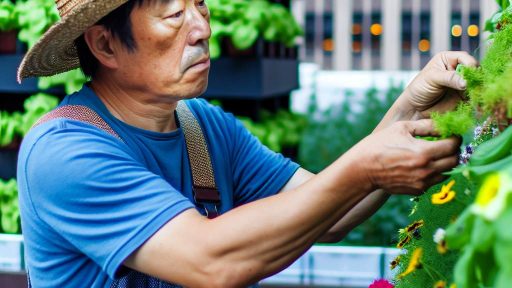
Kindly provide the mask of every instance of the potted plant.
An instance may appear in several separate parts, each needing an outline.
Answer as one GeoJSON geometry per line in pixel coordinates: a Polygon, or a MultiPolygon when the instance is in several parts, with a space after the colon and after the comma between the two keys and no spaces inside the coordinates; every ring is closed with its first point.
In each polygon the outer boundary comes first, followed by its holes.
{"type": "Polygon", "coordinates": [[[277,3],[272,3],[266,0],[256,0],[252,1],[242,0],[213,0],[208,3],[212,17],[211,21],[212,33],[210,44],[212,58],[217,58],[221,56],[223,48],[228,56],[233,56],[253,54],[259,54],[260,57],[263,51],[266,55],[275,57],[280,55],[285,56],[285,54],[279,52],[286,50],[278,46],[292,48],[295,44],[295,39],[302,34],[302,30],[297,23],[288,9],[282,5],[277,3]],[[265,42],[266,46],[264,50],[259,49],[254,44],[265,42]]]}
{"type": "Polygon", "coordinates": [[[16,112],[10,113],[6,111],[0,111],[0,164],[0,178],[7,179],[15,177],[16,173],[17,154],[21,140],[26,134],[37,120],[45,114],[57,106],[59,101],[56,97],[40,93],[29,98],[25,101],[24,106],[25,110],[24,113],[16,112]]]}
{"type": "Polygon", "coordinates": [[[9,0],[2,0],[0,3],[0,54],[12,54],[16,53],[17,31],[17,13],[16,6],[9,0]]]}

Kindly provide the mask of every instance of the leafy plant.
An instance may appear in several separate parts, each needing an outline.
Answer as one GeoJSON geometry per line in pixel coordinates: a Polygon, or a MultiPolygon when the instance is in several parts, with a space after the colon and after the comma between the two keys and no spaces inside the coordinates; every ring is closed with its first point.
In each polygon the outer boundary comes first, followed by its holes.
{"type": "Polygon", "coordinates": [[[333,162],[354,145],[372,132],[377,125],[399,95],[403,89],[403,85],[394,85],[390,82],[390,88],[385,94],[383,99],[379,98],[379,93],[377,89],[373,88],[369,89],[360,100],[354,99],[353,91],[346,91],[345,100],[341,105],[334,106],[325,111],[318,111],[316,104],[316,97],[313,98],[309,113],[310,117],[309,122],[310,124],[305,131],[301,140],[299,155],[299,162],[307,169],[316,173],[322,170],[333,162]]]}
{"type": "Polygon", "coordinates": [[[60,18],[55,6],[55,1],[47,0],[26,0],[16,2],[16,9],[18,13],[18,22],[20,30],[18,37],[22,41],[28,44],[29,48],[33,47],[33,46],[50,26],[59,20],[60,18]]]}
{"type": "Polygon", "coordinates": [[[474,140],[464,148],[461,157],[463,164],[449,173],[451,177],[448,183],[431,188],[428,193],[419,198],[412,220],[416,223],[422,222],[421,226],[409,231],[409,226],[401,230],[399,246],[408,252],[400,257],[396,281],[397,287],[441,287],[448,287],[448,283],[452,283],[453,287],[478,288],[482,287],[507,288],[512,280],[512,233],[509,227],[512,220],[512,128],[510,127],[512,115],[512,100],[508,83],[512,77],[512,24],[512,9],[509,1],[497,1],[502,8],[489,22],[488,30],[494,33],[487,53],[478,68],[464,67],[459,69],[467,82],[469,101],[460,105],[457,110],[441,115],[435,115],[437,128],[446,136],[453,134],[463,134],[469,128],[468,122],[484,123],[474,129],[474,140]],[[423,251],[419,257],[415,257],[414,251],[423,251]]]}
{"type": "MultiPolygon", "coordinates": [[[[17,4],[16,9],[19,15],[19,23],[20,31],[18,36],[21,41],[26,43],[30,49],[51,26],[60,19],[58,12],[55,7],[54,1],[50,0],[26,0],[24,1],[18,1],[17,4]]],[[[39,79],[38,85],[40,89],[47,89],[56,86],[63,86],[67,94],[70,94],[80,89],[86,81],[86,79],[79,69],[74,70],[50,77],[43,77],[39,79]]]]}
{"type": "Polygon", "coordinates": [[[491,21],[496,27],[495,32],[492,36],[491,44],[479,67],[461,67],[458,69],[467,82],[467,94],[469,99],[466,103],[462,103],[456,111],[449,112],[441,115],[437,114],[433,115],[438,130],[443,132],[444,136],[455,135],[463,135],[478,122],[482,122],[489,117],[501,128],[508,125],[509,119],[512,118],[512,89],[508,83],[512,77],[512,24],[512,7],[508,1],[499,1],[504,9],[497,14],[491,21]],[[461,125],[452,123],[453,120],[462,120],[461,125]]]}
{"type": "Polygon", "coordinates": [[[0,3],[0,31],[5,31],[14,30],[14,29],[18,28],[18,12],[15,5],[9,0],[2,0],[0,3]]]}
{"type": "Polygon", "coordinates": [[[20,233],[19,215],[20,217],[18,198],[18,191],[17,184],[16,180],[12,179],[6,182],[0,180],[0,223],[1,229],[4,233],[15,234],[20,233]]]}
{"type": "Polygon", "coordinates": [[[222,38],[229,38],[235,47],[240,50],[245,50],[253,46],[257,39],[261,36],[267,41],[272,42],[280,42],[290,47],[295,44],[295,38],[302,34],[302,30],[288,10],[280,4],[270,2],[266,0],[209,0],[208,4],[211,14],[211,22],[212,36],[210,39],[210,53],[212,58],[218,58],[221,54],[221,48],[222,38]]]}
{"type": "Polygon", "coordinates": [[[6,146],[12,143],[16,137],[24,137],[39,118],[50,111],[57,106],[59,101],[57,97],[41,93],[28,97],[24,104],[25,111],[23,114],[19,112],[15,112],[11,114],[5,111],[0,111],[0,147],[6,146]]]}
{"type": "Polygon", "coordinates": [[[239,117],[239,119],[249,131],[259,139],[262,143],[275,152],[282,152],[284,147],[297,147],[299,143],[305,128],[308,122],[307,118],[303,115],[282,110],[281,110],[274,114],[272,114],[264,110],[261,116],[262,121],[258,122],[255,122],[248,118],[244,117],[239,117]]]}

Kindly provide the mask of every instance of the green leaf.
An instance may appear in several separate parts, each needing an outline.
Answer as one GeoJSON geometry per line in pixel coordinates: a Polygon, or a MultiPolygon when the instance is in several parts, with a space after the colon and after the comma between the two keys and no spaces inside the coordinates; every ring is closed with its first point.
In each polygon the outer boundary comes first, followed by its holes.
{"type": "Polygon", "coordinates": [[[258,37],[258,30],[256,26],[252,23],[244,23],[244,24],[237,26],[232,34],[231,39],[235,47],[240,50],[245,50],[251,47],[256,41],[258,37]]]}
{"type": "Polygon", "coordinates": [[[470,243],[471,237],[471,233],[476,217],[470,210],[471,209],[466,209],[458,218],[457,220],[446,229],[446,238],[447,244],[450,249],[460,249],[470,243]]]}
{"type": "Polygon", "coordinates": [[[457,262],[455,266],[454,273],[454,277],[457,287],[472,288],[477,288],[477,281],[474,266],[475,268],[474,250],[467,248],[457,262]]]}
{"type": "Polygon", "coordinates": [[[482,252],[486,252],[491,249],[495,239],[495,234],[493,224],[480,217],[476,217],[473,227],[471,237],[471,246],[474,246],[475,251],[482,252]]]}

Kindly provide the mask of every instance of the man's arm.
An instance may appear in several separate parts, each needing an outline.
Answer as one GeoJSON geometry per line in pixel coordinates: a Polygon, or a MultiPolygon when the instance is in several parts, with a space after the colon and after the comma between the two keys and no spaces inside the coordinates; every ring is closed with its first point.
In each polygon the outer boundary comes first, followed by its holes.
{"type": "Polygon", "coordinates": [[[364,139],[323,171],[288,193],[282,193],[241,206],[213,220],[208,220],[193,210],[188,210],[171,220],[124,262],[126,266],[172,283],[176,283],[189,287],[242,287],[254,283],[287,267],[308,249],[358,203],[379,187],[401,193],[418,194],[426,187],[437,181],[440,174],[453,166],[453,154],[458,145],[452,138],[434,143],[417,139],[415,135],[430,135],[433,129],[431,120],[422,121],[397,123],[364,139]]]}
{"type": "MultiPolygon", "coordinates": [[[[385,203],[390,196],[391,195],[382,190],[378,190],[371,193],[358,203],[347,213],[320,238],[319,238],[317,242],[324,243],[336,243],[340,241],[352,230],[371,216],[385,203]]],[[[315,176],[316,175],[302,168],[300,168],[293,176],[281,191],[280,193],[289,193],[294,189],[295,189],[315,176]]]]}

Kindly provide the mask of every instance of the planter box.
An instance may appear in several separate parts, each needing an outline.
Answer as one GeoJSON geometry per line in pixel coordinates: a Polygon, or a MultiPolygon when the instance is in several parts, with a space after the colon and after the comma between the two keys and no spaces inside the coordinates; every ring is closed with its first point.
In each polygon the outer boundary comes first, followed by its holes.
{"type": "Polygon", "coordinates": [[[8,180],[16,177],[17,162],[18,156],[18,147],[14,147],[16,148],[0,148],[0,178],[6,180],[8,180]]]}
{"type": "Polygon", "coordinates": [[[220,58],[220,59],[212,61],[210,73],[208,89],[204,96],[208,98],[221,99],[246,99],[259,100],[288,94],[299,87],[298,82],[298,60],[292,59],[256,58],[251,59],[243,58],[220,58]]]}
{"type": "Polygon", "coordinates": [[[0,287],[4,288],[26,288],[28,287],[28,283],[26,273],[22,272],[1,272],[0,270],[0,287]]]}
{"type": "Polygon", "coordinates": [[[24,270],[25,266],[24,258],[23,239],[22,235],[18,235],[0,234],[0,271],[16,272],[20,272],[24,270]]]}
{"type": "Polygon", "coordinates": [[[17,36],[18,32],[13,30],[9,31],[0,31],[0,54],[15,54],[17,49],[17,36]]]}
{"type": "MultiPolygon", "coordinates": [[[[24,55],[16,54],[18,55],[0,55],[0,94],[36,94],[42,91],[38,88],[38,82],[36,78],[31,78],[23,80],[22,84],[18,83],[16,78],[17,72],[18,67],[21,62],[24,55]]],[[[44,92],[60,95],[64,94],[63,89],[57,88],[53,88],[44,92]]]]}

